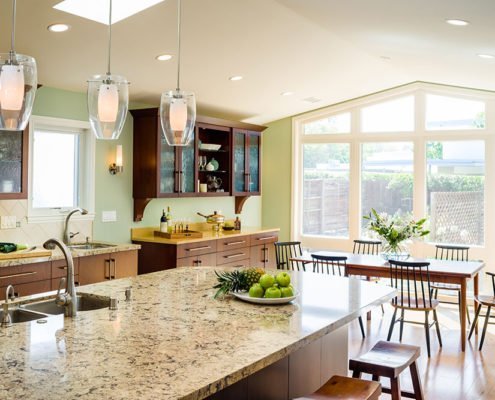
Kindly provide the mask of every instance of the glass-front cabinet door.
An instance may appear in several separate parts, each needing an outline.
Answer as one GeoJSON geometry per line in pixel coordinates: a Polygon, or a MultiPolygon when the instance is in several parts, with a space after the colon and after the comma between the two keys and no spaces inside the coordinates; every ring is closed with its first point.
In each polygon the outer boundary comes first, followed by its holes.
{"type": "Polygon", "coordinates": [[[233,129],[233,142],[234,154],[233,165],[234,169],[233,180],[233,195],[259,194],[260,190],[260,136],[259,132],[255,132],[238,129],[233,129]]]}
{"type": "Polygon", "coordinates": [[[18,199],[27,198],[27,159],[28,137],[28,128],[24,131],[0,131],[0,199],[18,199]]]}
{"type": "Polygon", "coordinates": [[[175,180],[178,180],[176,170],[176,152],[174,147],[168,145],[165,139],[162,136],[161,143],[161,152],[159,184],[159,192],[162,194],[172,194],[178,192],[178,186],[175,180]]]}
{"type": "Polygon", "coordinates": [[[185,147],[176,147],[168,145],[165,139],[161,139],[161,143],[160,182],[160,194],[164,197],[169,197],[183,193],[195,193],[195,187],[194,180],[195,172],[195,156],[194,145],[190,145],[185,147]]]}
{"type": "Polygon", "coordinates": [[[179,180],[178,185],[179,189],[179,193],[195,193],[195,155],[194,144],[189,145],[179,149],[180,155],[180,159],[179,166],[180,164],[179,175],[179,180]]]}

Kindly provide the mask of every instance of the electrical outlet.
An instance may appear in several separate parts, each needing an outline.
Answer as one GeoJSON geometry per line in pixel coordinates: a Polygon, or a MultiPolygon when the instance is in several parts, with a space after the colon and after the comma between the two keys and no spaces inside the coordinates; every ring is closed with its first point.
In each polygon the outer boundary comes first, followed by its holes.
{"type": "Polygon", "coordinates": [[[111,210],[113,211],[102,211],[102,222],[113,222],[117,221],[117,214],[115,210],[111,210]]]}
{"type": "Polygon", "coordinates": [[[15,229],[17,224],[16,216],[1,216],[0,219],[0,229],[15,229]]]}

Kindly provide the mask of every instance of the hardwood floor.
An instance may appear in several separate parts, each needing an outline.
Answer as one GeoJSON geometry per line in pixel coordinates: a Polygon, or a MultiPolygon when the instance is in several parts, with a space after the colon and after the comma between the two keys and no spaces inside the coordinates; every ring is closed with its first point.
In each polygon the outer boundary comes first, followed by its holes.
{"type": "MultiPolygon", "coordinates": [[[[489,324],[482,352],[478,351],[478,342],[481,336],[481,328],[485,318],[480,318],[479,329],[480,333],[477,337],[473,336],[467,344],[465,353],[461,352],[460,345],[459,319],[457,305],[441,304],[438,310],[443,344],[443,348],[439,347],[434,329],[430,330],[431,344],[431,359],[427,357],[425,336],[423,326],[405,323],[402,343],[419,345],[422,349],[418,364],[426,400],[482,400],[495,399],[495,325],[489,324]]],[[[364,316],[367,338],[363,341],[357,321],[351,324],[349,345],[349,351],[351,357],[367,351],[379,340],[386,340],[388,330],[392,314],[392,308],[386,304],[383,318],[379,307],[372,311],[372,320],[367,322],[364,316]]],[[[401,377],[401,384],[404,390],[412,390],[409,374],[407,370],[401,377]]],[[[423,313],[406,312],[406,319],[419,321],[424,317],[423,313]]],[[[398,341],[399,325],[396,325],[391,341],[398,341]]],[[[380,399],[390,399],[390,395],[382,395],[380,399]]],[[[389,386],[388,379],[384,379],[382,384],[389,386]]],[[[471,307],[471,317],[475,316],[471,307]]],[[[368,376],[362,377],[366,379],[372,379],[368,376]]]]}

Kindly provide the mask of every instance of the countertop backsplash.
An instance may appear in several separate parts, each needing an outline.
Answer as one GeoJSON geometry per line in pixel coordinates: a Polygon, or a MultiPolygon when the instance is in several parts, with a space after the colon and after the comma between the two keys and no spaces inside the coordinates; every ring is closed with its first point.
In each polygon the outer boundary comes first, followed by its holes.
{"type": "MultiPolygon", "coordinates": [[[[27,223],[27,216],[28,204],[27,200],[0,200],[0,216],[16,216],[18,224],[20,221],[20,227],[12,229],[0,229],[0,242],[25,243],[29,245],[41,245],[49,238],[57,238],[62,239],[64,227],[64,221],[37,223],[27,223]]],[[[71,232],[81,232],[73,238],[73,242],[84,242],[87,236],[92,238],[93,222],[85,220],[78,220],[76,218],[71,219],[70,228],[71,232]]]]}

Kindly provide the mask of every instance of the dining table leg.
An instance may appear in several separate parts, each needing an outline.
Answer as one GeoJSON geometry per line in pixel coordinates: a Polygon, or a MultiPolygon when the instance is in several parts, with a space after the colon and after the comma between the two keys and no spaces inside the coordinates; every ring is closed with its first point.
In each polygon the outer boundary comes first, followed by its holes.
{"type": "MultiPolygon", "coordinates": [[[[474,305],[474,309],[476,309],[476,302],[474,299],[478,296],[479,292],[479,274],[477,274],[473,277],[474,285],[474,297],[473,301],[474,305]]],[[[474,331],[477,336],[478,332],[478,326],[476,323],[475,327],[475,331],[474,331]]]]}
{"type": "Polygon", "coordinates": [[[461,288],[460,305],[459,309],[461,310],[460,314],[461,326],[461,348],[463,352],[465,351],[466,343],[466,328],[467,330],[466,323],[466,311],[465,313],[467,301],[466,296],[466,279],[462,279],[461,284],[461,288]]]}

